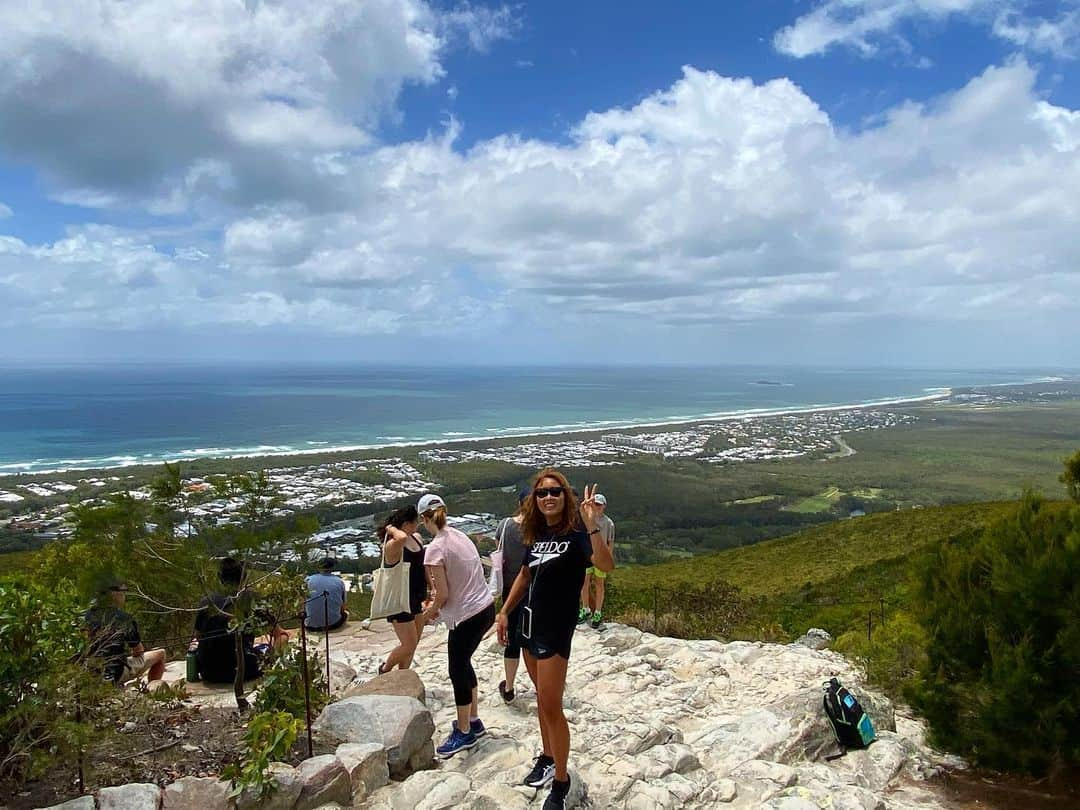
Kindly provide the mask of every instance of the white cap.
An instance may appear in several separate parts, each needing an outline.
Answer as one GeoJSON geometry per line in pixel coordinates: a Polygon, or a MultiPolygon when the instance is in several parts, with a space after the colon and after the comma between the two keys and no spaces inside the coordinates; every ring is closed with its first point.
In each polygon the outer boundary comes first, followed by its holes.
{"type": "Polygon", "coordinates": [[[602,494],[599,493],[594,496],[594,502],[605,507],[607,503],[606,497],[602,494]]]}
{"type": "Polygon", "coordinates": [[[430,493],[422,496],[417,505],[417,512],[422,515],[426,512],[439,507],[445,508],[446,504],[439,495],[430,493]]]}

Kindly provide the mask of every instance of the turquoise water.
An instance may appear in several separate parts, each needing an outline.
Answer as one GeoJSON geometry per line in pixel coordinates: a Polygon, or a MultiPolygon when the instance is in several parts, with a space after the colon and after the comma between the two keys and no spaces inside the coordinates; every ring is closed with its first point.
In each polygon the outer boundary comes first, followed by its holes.
{"type": "Polygon", "coordinates": [[[315,367],[219,367],[105,366],[62,369],[3,369],[0,390],[0,474],[118,466],[188,458],[294,452],[652,424],[743,412],[789,410],[923,397],[945,388],[1033,381],[1053,375],[1036,371],[954,371],[878,369],[805,369],[770,367],[439,368],[315,367]]]}

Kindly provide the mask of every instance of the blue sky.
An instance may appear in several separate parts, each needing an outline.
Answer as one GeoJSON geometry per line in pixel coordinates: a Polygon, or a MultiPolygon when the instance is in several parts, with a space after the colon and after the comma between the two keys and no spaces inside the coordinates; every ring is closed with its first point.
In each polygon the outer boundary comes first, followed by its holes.
{"type": "Polygon", "coordinates": [[[43,0],[32,10],[0,0],[0,300],[0,361],[236,360],[445,362],[774,362],[968,366],[1080,366],[1080,344],[1070,337],[1080,314],[1080,2],[1076,0],[761,0],[751,3],[545,2],[513,4],[412,0],[231,2],[95,0],[84,8],[43,0]]]}

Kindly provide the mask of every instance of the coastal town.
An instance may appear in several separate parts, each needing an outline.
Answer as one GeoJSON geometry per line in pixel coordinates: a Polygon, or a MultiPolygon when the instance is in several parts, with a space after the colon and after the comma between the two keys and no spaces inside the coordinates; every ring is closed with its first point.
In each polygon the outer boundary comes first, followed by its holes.
{"type": "MultiPolygon", "coordinates": [[[[549,465],[578,468],[620,465],[634,458],[693,459],[710,465],[791,458],[816,454],[825,457],[851,452],[841,435],[913,423],[917,417],[903,412],[874,408],[840,408],[782,415],[746,415],[734,418],[659,427],[649,431],[619,431],[596,436],[535,437],[517,444],[471,447],[447,445],[416,450],[415,457],[361,458],[267,469],[267,478],[275,494],[274,517],[305,514],[322,507],[378,508],[429,491],[438,491],[444,484],[417,467],[495,460],[533,469],[549,465]]],[[[73,528],[74,507],[104,502],[106,496],[122,493],[136,499],[150,499],[150,487],[136,484],[132,475],[73,476],[63,480],[10,480],[0,486],[0,508],[10,513],[0,520],[0,532],[19,532],[43,541],[69,536],[73,528]]],[[[189,476],[182,481],[185,521],[176,527],[177,534],[191,537],[204,526],[220,526],[239,522],[245,501],[239,493],[219,492],[210,479],[189,476]]],[[[378,555],[371,514],[326,525],[310,538],[313,545],[343,559],[378,555]]],[[[469,534],[491,534],[496,516],[481,513],[454,516],[454,524],[469,534]]]]}

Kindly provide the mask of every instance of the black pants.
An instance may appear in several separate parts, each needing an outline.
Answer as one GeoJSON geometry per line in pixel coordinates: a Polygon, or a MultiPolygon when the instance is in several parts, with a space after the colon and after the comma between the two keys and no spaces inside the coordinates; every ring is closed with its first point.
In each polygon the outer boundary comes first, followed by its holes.
{"type": "Polygon", "coordinates": [[[525,600],[521,600],[517,606],[508,614],[507,631],[507,643],[504,650],[504,659],[520,660],[522,645],[522,640],[520,632],[521,610],[525,600]]]}
{"type": "Polygon", "coordinates": [[[486,608],[449,631],[447,646],[448,650],[449,676],[453,687],[456,706],[470,705],[472,701],[472,691],[477,685],[477,679],[470,659],[478,647],[483,635],[494,623],[495,609],[492,603],[486,608]]]}

